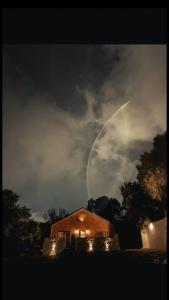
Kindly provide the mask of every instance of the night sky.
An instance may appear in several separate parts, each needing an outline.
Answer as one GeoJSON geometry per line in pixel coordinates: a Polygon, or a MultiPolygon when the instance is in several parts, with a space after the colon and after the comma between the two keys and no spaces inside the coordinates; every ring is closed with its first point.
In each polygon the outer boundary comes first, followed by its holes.
{"type": "Polygon", "coordinates": [[[152,138],[166,129],[166,45],[120,45],[64,45],[18,46],[4,46],[3,51],[3,186],[14,191],[21,196],[20,203],[30,208],[35,218],[41,217],[48,208],[66,208],[69,212],[87,205],[88,197],[98,197],[104,195],[115,197],[121,202],[119,187],[124,180],[134,180],[136,175],[136,165],[141,153],[152,148],[152,138]],[[98,139],[91,153],[92,146],[98,134],[108,120],[108,124],[98,139]],[[119,113],[111,117],[120,107],[130,101],[119,113]],[[88,183],[86,179],[87,165],[88,167],[88,183]],[[91,159],[88,163],[89,154],[91,159]]]}

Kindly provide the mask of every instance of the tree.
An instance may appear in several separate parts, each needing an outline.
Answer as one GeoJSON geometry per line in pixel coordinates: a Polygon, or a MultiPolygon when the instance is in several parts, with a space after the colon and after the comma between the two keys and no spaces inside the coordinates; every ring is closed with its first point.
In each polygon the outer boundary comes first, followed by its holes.
{"type": "Polygon", "coordinates": [[[52,224],[60,220],[66,216],[70,215],[69,214],[68,211],[64,208],[59,208],[59,213],[58,215],[57,209],[53,208],[51,208],[47,210],[48,211],[44,213],[43,216],[44,220],[50,224],[52,224]]]}
{"type": "Polygon", "coordinates": [[[61,219],[69,215],[68,211],[64,208],[59,208],[59,218],[61,219]]]}
{"type": "Polygon", "coordinates": [[[120,208],[121,206],[118,200],[114,198],[110,198],[108,203],[107,206],[100,210],[100,212],[98,214],[108,220],[112,223],[113,223],[114,226],[117,231],[119,221],[120,213],[120,208]]]}
{"type": "Polygon", "coordinates": [[[167,132],[165,132],[165,133],[161,135],[157,135],[153,140],[153,148],[150,152],[146,152],[145,151],[143,155],[141,155],[139,164],[137,166],[138,173],[137,178],[139,183],[145,191],[149,194],[151,198],[160,201],[162,201],[163,207],[166,208],[167,188],[167,159],[166,138],[167,132]]]}
{"type": "Polygon", "coordinates": [[[38,240],[40,239],[41,235],[38,224],[37,222],[31,219],[30,209],[25,207],[26,206],[21,207],[18,202],[19,200],[19,196],[11,190],[4,189],[2,193],[2,228],[3,250],[3,255],[20,255],[25,249],[26,244],[27,247],[34,244],[38,240]]]}
{"type": "Polygon", "coordinates": [[[44,213],[43,217],[45,221],[50,223],[51,224],[52,224],[58,221],[59,219],[60,221],[59,215],[58,217],[57,210],[55,208],[51,208],[47,210],[48,211],[44,213]]]}
{"type": "Polygon", "coordinates": [[[13,235],[17,236],[19,235],[18,226],[22,224],[22,222],[27,222],[29,219],[31,215],[30,213],[30,209],[29,209],[24,206],[22,207],[18,204],[19,196],[13,192],[9,190],[5,189],[3,192],[2,199],[2,206],[3,216],[2,220],[3,220],[2,224],[3,228],[3,232],[6,237],[13,235]]]}
{"type": "Polygon", "coordinates": [[[139,183],[135,181],[136,182],[125,182],[120,188],[123,199],[122,205],[126,208],[126,217],[128,221],[138,225],[141,226],[143,223],[147,218],[153,220],[160,219],[163,215],[162,207],[160,203],[151,198],[149,194],[141,187],[139,183]]]}
{"type": "Polygon", "coordinates": [[[88,200],[87,210],[92,211],[90,212],[94,212],[95,208],[95,205],[96,201],[95,200],[91,198],[92,199],[88,200]]]}
{"type": "Polygon", "coordinates": [[[95,200],[95,213],[98,213],[99,214],[102,210],[106,208],[109,203],[110,199],[106,196],[102,196],[98,198],[95,200]]]}
{"type": "Polygon", "coordinates": [[[95,200],[91,198],[88,202],[87,210],[88,208],[88,210],[97,214],[102,217],[103,217],[113,223],[116,228],[117,226],[118,220],[120,213],[120,204],[118,200],[116,199],[109,198],[106,196],[101,196],[95,200]]]}

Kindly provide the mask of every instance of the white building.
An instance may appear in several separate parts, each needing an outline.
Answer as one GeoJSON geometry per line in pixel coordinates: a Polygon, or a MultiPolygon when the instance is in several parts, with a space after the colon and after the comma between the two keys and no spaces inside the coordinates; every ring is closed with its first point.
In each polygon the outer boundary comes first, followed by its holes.
{"type": "Polygon", "coordinates": [[[152,222],[145,222],[144,227],[141,231],[142,240],[143,246],[143,248],[152,249],[167,250],[167,217],[164,218],[158,221],[152,222]]]}

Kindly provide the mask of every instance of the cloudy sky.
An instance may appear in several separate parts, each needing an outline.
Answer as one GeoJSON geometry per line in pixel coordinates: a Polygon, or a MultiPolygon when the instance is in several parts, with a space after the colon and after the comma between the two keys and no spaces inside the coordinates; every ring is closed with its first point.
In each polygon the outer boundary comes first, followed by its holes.
{"type": "Polygon", "coordinates": [[[21,195],[20,203],[30,208],[34,216],[40,216],[49,208],[65,208],[70,212],[86,205],[89,197],[98,197],[104,195],[115,197],[120,201],[119,185],[125,180],[134,180],[136,173],[136,166],[140,154],[152,147],[152,138],[166,129],[166,45],[79,45],[31,46],[5,46],[3,50],[3,186],[21,195]],[[128,104],[119,110],[124,103],[128,104]]]}

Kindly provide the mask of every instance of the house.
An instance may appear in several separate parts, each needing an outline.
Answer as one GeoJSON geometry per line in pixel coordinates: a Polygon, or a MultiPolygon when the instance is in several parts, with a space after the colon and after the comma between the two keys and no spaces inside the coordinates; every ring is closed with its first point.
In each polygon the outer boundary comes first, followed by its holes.
{"type": "Polygon", "coordinates": [[[51,237],[54,238],[64,238],[66,241],[66,246],[69,247],[71,242],[71,239],[72,235],[76,238],[108,237],[113,237],[114,233],[114,228],[112,224],[110,222],[103,218],[95,214],[90,212],[84,208],[81,208],[68,216],[59,221],[55,223],[51,226],[51,237]]]}
{"type": "Polygon", "coordinates": [[[59,242],[64,241],[64,247],[62,242],[61,248],[72,248],[72,246],[78,249],[86,249],[92,250],[96,249],[101,250],[105,248],[105,250],[114,249],[118,249],[118,240],[117,235],[115,232],[113,224],[107,220],[89,211],[84,208],[81,208],[59,221],[51,225],[51,236],[50,238],[56,246],[50,246],[57,251],[52,251],[52,253],[58,252],[56,249],[59,242]]]}

